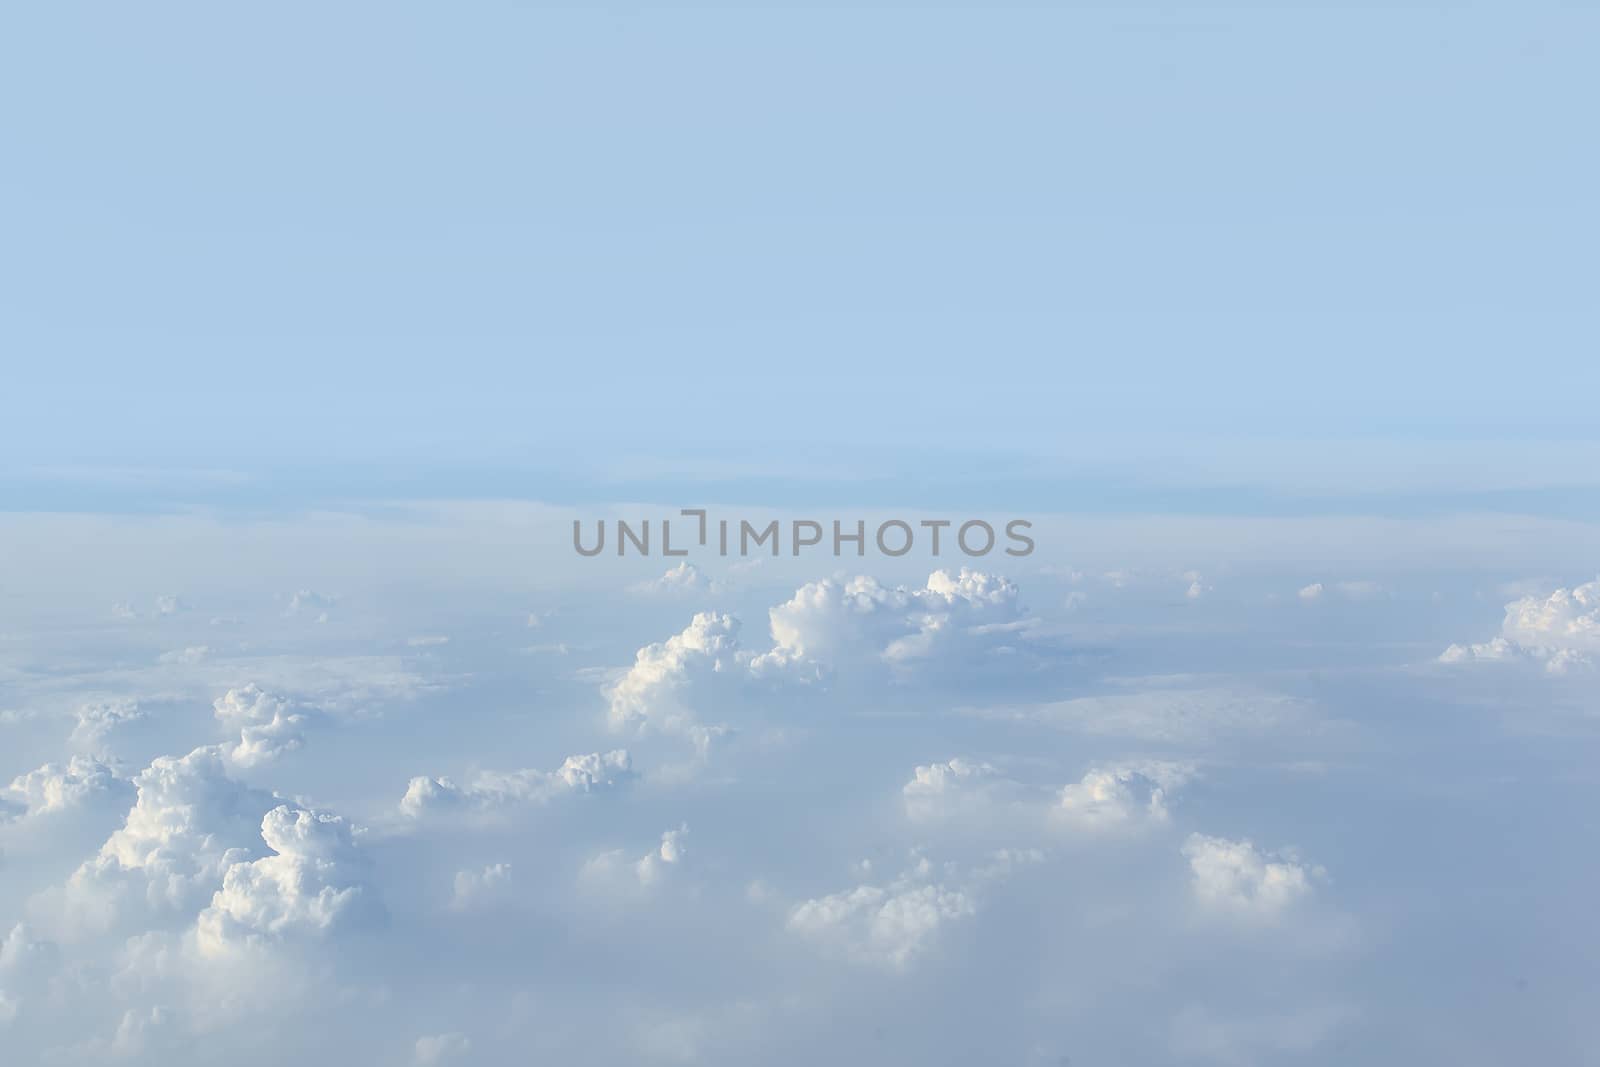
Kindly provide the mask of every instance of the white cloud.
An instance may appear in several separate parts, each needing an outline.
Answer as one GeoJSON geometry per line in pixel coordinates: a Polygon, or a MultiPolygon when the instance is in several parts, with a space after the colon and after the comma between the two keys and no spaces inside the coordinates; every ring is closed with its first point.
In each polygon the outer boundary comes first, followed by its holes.
{"type": "Polygon", "coordinates": [[[226,692],[213,702],[214,716],[223,724],[240,732],[240,742],[227,749],[228,759],[242,767],[252,767],[275,759],[300,747],[304,742],[303,728],[309,719],[305,712],[295,710],[287,700],[268,693],[252,683],[226,692]]]}
{"type": "Polygon", "coordinates": [[[78,868],[68,885],[68,905],[82,918],[108,922],[117,907],[131,898],[159,911],[183,911],[212,894],[227,867],[250,856],[258,846],[261,817],[277,803],[272,796],[244,786],[228,777],[221,747],[201,747],[182,757],[162,756],[133,779],[138,794],[123,827],[112,833],[96,855],[78,868]]]}
{"type": "Polygon", "coordinates": [[[1546,596],[1528,595],[1506,604],[1500,635],[1484,643],[1452,644],[1440,656],[1438,661],[1448,664],[1476,662],[1540,662],[1551,674],[1561,674],[1573,669],[1593,666],[1595,654],[1600,653],[1600,579],[1568,588],[1559,588],[1546,596]]]}
{"type": "Polygon", "coordinates": [[[174,1024],[172,1013],[166,1008],[160,1005],[142,1009],[128,1009],[124,1014],[106,1051],[110,1056],[118,1058],[141,1057],[150,1052],[152,1041],[159,1040],[165,1044],[174,1024]]]}
{"type": "Polygon", "coordinates": [[[465,785],[460,785],[447,777],[417,777],[412,779],[400,804],[401,813],[413,817],[452,811],[487,812],[523,804],[541,803],[561,794],[603,791],[621,786],[633,777],[631,758],[626,750],[614,750],[609,752],[570,756],[553,773],[527,769],[511,772],[481,772],[465,785]]]}
{"type": "Polygon", "coordinates": [[[1325,589],[1324,584],[1317,582],[1302,587],[1298,592],[1299,598],[1304,601],[1314,601],[1320,599],[1324,593],[1325,589]]]}
{"type": "Polygon", "coordinates": [[[863,657],[903,665],[937,656],[948,656],[1000,644],[1021,618],[1016,586],[1006,580],[963,568],[957,575],[935,570],[923,588],[887,587],[870,577],[860,576],[843,581],[827,579],[801,587],[790,600],[769,612],[775,654],[783,658],[812,660],[834,665],[863,657]]]}
{"type": "Polygon", "coordinates": [[[966,760],[958,757],[947,761],[914,767],[912,779],[901,788],[907,814],[916,820],[946,816],[957,810],[969,809],[988,800],[991,786],[1002,783],[1010,785],[991,764],[966,760]]]}
{"type": "Polygon", "coordinates": [[[887,587],[869,577],[814,582],[801,587],[789,601],[770,609],[772,648],[757,655],[740,641],[741,623],[736,616],[708,612],[697,614],[681,633],[639,649],[632,666],[609,688],[609,721],[613,730],[650,730],[690,737],[704,753],[711,740],[727,728],[705,724],[708,709],[723,708],[750,695],[743,687],[759,681],[774,683],[815,681],[826,669],[864,664],[894,667],[903,673],[920,664],[960,665],[974,652],[1004,648],[1023,627],[1015,586],[1008,581],[964,569],[955,575],[936,570],[922,588],[887,587]]]}
{"type": "Polygon", "coordinates": [[[1461,644],[1451,644],[1439,657],[1440,662],[1452,664],[1470,662],[1495,662],[1517,660],[1526,660],[1535,658],[1530,651],[1519,646],[1503,637],[1496,637],[1485,643],[1461,644]]]}
{"type": "Polygon", "coordinates": [[[1121,831],[1154,824],[1165,824],[1169,817],[1166,802],[1168,791],[1187,781],[1189,770],[1179,764],[1152,762],[1138,765],[1117,765],[1092,769],[1079,781],[1063,787],[1058,796],[1056,815],[1073,827],[1097,833],[1121,831]]]}
{"type": "Polygon", "coordinates": [[[949,923],[969,918],[977,913],[977,904],[966,890],[933,880],[931,865],[924,859],[908,873],[885,886],[866,884],[844,891],[805,901],[791,909],[787,922],[789,929],[859,962],[902,970],[928,948],[940,929],[949,923]]]}
{"type": "MultiPolygon", "coordinates": [[[[0,1045],[19,1063],[86,1062],[119,1047],[145,1063],[288,1061],[378,1040],[387,1062],[633,1061],[658,1053],[707,1064],[746,1063],[783,1041],[825,1061],[873,1046],[874,1027],[910,1059],[935,1060],[968,1037],[958,1007],[980,1001],[996,1011],[983,1039],[992,1062],[1049,1064],[1116,1051],[1131,1063],[1189,1056],[1253,1064],[1305,1052],[1299,1007],[1334,986],[1386,989],[1382,969],[1429,947],[1388,916],[1372,918],[1397,938],[1381,960],[1320,949],[1364,945],[1330,917],[1343,902],[1305,860],[1188,830],[1250,826],[1265,807],[1286,830],[1358,787],[1369,802],[1340,809],[1355,833],[1373,831],[1405,796],[1463,796],[1460,767],[1498,765],[1542,812],[1580,811],[1570,780],[1544,781],[1550,732],[1522,730],[1510,749],[1481,716],[1450,741],[1456,759],[1396,781],[1369,758],[1412,749],[1460,715],[1422,723],[1369,703],[1371,677],[1440,610],[1397,596],[1371,656],[1341,642],[1338,665],[1306,681],[1297,637],[1239,598],[1226,619],[1238,640],[1200,642],[1170,612],[1187,559],[1133,557],[1142,568],[1128,596],[1105,595],[1072,629],[1071,668],[1045,678],[1054,705],[1008,665],[973,684],[970,663],[1008,646],[1046,648],[1012,597],[955,594],[896,563],[875,581],[793,582],[768,601],[793,631],[767,641],[762,617],[684,614],[640,657],[614,571],[536,572],[473,599],[382,590],[379,571],[315,561],[320,572],[341,573],[375,610],[337,630],[290,626],[263,592],[192,589],[205,611],[240,611],[221,662],[158,671],[151,659],[206,617],[162,621],[166,641],[107,620],[33,631],[27,615],[0,627],[0,690],[36,718],[0,729],[10,775],[47,762],[0,791],[20,813],[119,802],[126,826],[69,816],[1,828],[0,921],[22,916],[60,948],[48,974],[16,964],[35,950],[24,932],[0,947],[0,1045]],[[591,687],[605,668],[625,725],[728,722],[742,734],[691,787],[656,778],[638,794],[580,802],[566,794],[622,785],[628,765],[583,740],[606,705],[591,687]],[[116,697],[143,701],[146,725],[114,712],[80,714],[84,735],[160,745],[190,729],[216,745],[140,768],[66,757],[73,708],[116,697]],[[75,928],[45,891],[85,856],[78,907],[115,896],[118,922],[105,932],[75,928]],[[407,654],[408,637],[446,631],[444,618],[476,636],[467,662],[407,654]],[[564,662],[514,655],[528,605],[573,655],[564,662]],[[1203,756],[1216,786],[1189,805],[1171,767],[1127,756],[1203,756]],[[418,825],[394,812],[403,791],[408,816],[514,810],[533,819],[521,828],[468,817],[418,825]],[[346,924],[377,913],[381,899],[395,908],[392,937],[339,937],[346,924]],[[1357,715],[1357,744],[1320,745],[1323,713],[1357,715]],[[797,693],[781,687],[801,660],[842,671],[797,693]],[[383,827],[374,840],[313,807],[326,799],[383,827]],[[750,1000],[749,1037],[723,1031],[729,998],[750,1000]],[[415,714],[383,714],[401,667],[415,714]],[[349,711],[349,728],[319,751],[318,724],[349,711]],[[596,983],[561,980],[618,959],[629,965],[596,983]],[[514,722],[505,709],[528,699],[555,717],[514,722]],[[228,778],[249,777],[308,798],[291,802],[228,778]],[[921,843],[936,859],[901,873],[907,848],[921,843]],[[1051,865],[1003,888],[993,883],[1032,861],[1051,865]],[[1170,1026],[1176,1012],[1198,1000],[1210,1014],[1170,1026]],[[828,880],[842,856],[875,860],[828,880]],[[1316,705],[1254,686],[1315,693],[1316,705]],[[884,976],[930,965],[908,985],[884,976]],[[782,610],[817,594],[818,612],[782,610]],[[948,662],[963,689],[940,686],[948,662]],[[506,755],[548,741],[544,756],[506,755]],[[271,761],[305,739],[301,757],[271,761]]],[[[1528,924],[1451,896],[1446,871],[1413,862],[1401,873],[1442,925],[1467,915],[1504,939],[1526,937],[1528,924]]],[[[1442,854],[1466,843],[1488,858],[1523,847],[1507,827],[1434,821],[1442,854]]],[[[1405,1022],[1441,1025],[1448,1005],[1377,996],[1377,1033],[1403,1036],[1405,1022]]],[[[1395,700],[1436,703],[1461,690],[1434,671],[1384,673],[1395,700]]],[[[1218,570],[1201,548],[1193,562],[1294,600],[1286,571],[1218,570]]],[[[621,740],[652,773],[681,739],[621,740]]],[[[1499,865],[1494,899],[1522,900],[1533,881],[1499,865]]],[[[1319,609],[1346,603],[1337,565],[1302,571],[1328,582],[1319,609]]],[[[79,595],[92,615],[112,584],[96,575],[79,595]]],[[[1117,546],[1080,561],[1096,573],[1120,557],[1117,546]]],[[[1533,1049],[1542,1062],[1565,1062],[1559,1038],[1533,1049]]],[[[1467,1035],[1493,1048],[1502,1017],[1467,1035]]],[[[1462,593],[1433,574],[1395,580],[1462,593]]],[[[1063,586],[1045,583],[1040,596],[1058,616],[1063,586]]],[[[1376,868],[1341,871],[1350,882],[1384,882],[1376,868]]],[[[1561,730],[1556,744],[1577,755],[1582,731],[1561,730]]],[[[1535,985],[1545,945],[1524,952],[1535,985]]],[[[258,577],[282,584],[304,560],[258,577]]],[[[421,567],[443,553],[406,550],[421,567]]],[[[766,580],[804,564],[775,561],[766,580]]]]}
{"type": "Polygon", "coordinates": [[[748,669],[751,657],[739,644],[740,620],[726,614],[697,613],[685,629],[662,642],[639,648],[633,665],[609,691],[609,721],[614,730],[650,728],[664,732],[694,734],[699,728],[699,717],[691,699],[691,688],[697,684],[736,685],[748,669]]]}
{"type": "Polygon", "coordinates": [[[56,970],[59,958],[57,945],[35,940],[26,924],[16,923],[0,942],[0,1026],[14,1020],[20,1012],[24,999],[36,997],[45,989],[49,974],[56,970]]]}
{"type": "Polygon", "coordinates": [[[457,872],[454,879],[451,906],[453,910],[468,911],[487,906],[507,897],[512,885],[512,866],[506,863],[496,863],[477,870],[465,869],[457,872]]]}
{"type": "Polygon", "coordinates": [[[659,847],[654,851],[641,858],[634,867],[641,884],[648,886],[654,884],[662,875],[664,869],[681,863],[686,853],[685,839],[690,831],[686,823],[677,829],[664,832],[659,847]]]}
{"type": "Polygon", "coordinates": [[[1052,791],[1046,788],[1024,786],[988,762],[958,757],[946,761],[916,766],[901,791],[905,815],[915,823],[950,823],[989,838],[994,832],[1043,834],[1052,791]]]}
{"type": "Polygon", "coordinates": [[[1524,646],[1540,650],[1554,663],[1563,662],[1568,664],[1600,650],[1600,578],[1570,589],[1560,588],[1546,597],[1528,596],[1508,604],[1502,627],[1502,635],[1524,646]]]}
{"type": "Polygon", "coordinates": [[[57,969],[58,953],[55,945],[34,940],[27,926],[18,922],[0,942],[0,1032],[19,1018],[28,1000],[46,999],[56,991],[48,989],[49,975],[57,969]]]}
{"type": "Polygon", "coordinates": [[[691,563],[684,561],[669,569],[658,578],[643,582],[631,587],[632,591],[649,594],[682,594],[718,591],[717,584],[707,579],[700,570],[691,563]]]}
{"type": "Polygon", "coordinates": [[[291,595],[284,614],[291,617],[312,617],[318,622],[327,622],[330,611],[337,599],[309,589],[301,589],[291,595]]]}
{"type": "Polygon", "coordinates": [[[1557,675],[1565,674],[1571,671],[1593,669],[1595,660],[1587,653],[1571,649],[1557,649],[1550,651],[1545,661],[1545,668],[1549,673],[1557,675]]]}
{"type": "Polygon", "coordinates": [[[76,711],[76,723],[71,738],[74,743],[86,747],[101,744],[112,731],[125,724],[138,721],[144,717],[136,701],[128,700],[116,700],[85,704],[76,711]]]}
{"type": "Polygon", "coordinates": [[[71,1045],[50,1050],[50,1059],[73,1063],[102,1063],[108,1061],[126,1061],[138,1063],[170,1063],[176,1060],[182,1042],[173,1010],[163,1003],[121,1009],[114,1029],[109,1037],[96,1036],[71,1045]]]}
{"type": "Polygon", "coordinates": [[[945,819],[965,815],[981,817],[986,830],[1001,826],[1008,832],[1072,832],[1096,834],[1128,833],[1167,823],[1169,816],[1166,804],[1169,794],[1194,776],[1190,765],[1167,761],[1143,761],[1091,767],[1079,780],[1052,790],[1025,786],[1005,776],[990,764],[959,759],[914,768],[912,779],[901,789],[908,817],[917,820],[945,819]]]}
{"type": "Polygon", "coordinates": [[[1206,908],[1253,920],[1271,921],[1281,917],[1291,906],[1312,894],[1314,880],[1322,876],[1321,869],[1305,865],[1292,856],[1263,853],[1248,840],[1237,841],[1195,833],[1189,835],[1181,850],[1190,864],[1193,891],[1198,901],[1206,908]]]}
{"type": "Polygon", "coordinates": [[[365,882],[365,861],[357,850],[350,825],[339,815],[280,805],[267,813],[261,821],[261,837],[272,854],[262,858],[230,864],[211,903],[197,918],[197,944],[203,954],[214,955],[236,946],[324,934],[343,923],[370,918],[381,913],[373,888],[365,882]]]}
{"type": "MultiPolygon", "coordinates": [[[[989,854],[979,866],[946,865],[938,871],[928,859],[920,855],[909,869],[887,884],[862,884],[844,891],[804,901],[788,910],[787,928],[826,951],[863,964],[901,971],[932,948],[940,932],[951,923],[970,919],[979,912],[979,895],[985,885],[1010,877],[1021,867],[1041,862],[1045,854],[1035,849],[1003,849],[989,854]]],[[[870,870],[871,864],[863,862],[862,870],[870,870]]]]}
{"type": "Polygon", "coordinates": [[[113,768],[97,760],[74,755],[66,765],[48,764],[18,777],[0,795],[0,809],[8,800],[24,814],[37,815],[68,810],[97,797],[121,798],[132,793],[132,784],[118,777],[113,768]]]}
{"type": "Polygon", "coordinates": [[[593,885],[621,887],[625,884],[648,889],[658,885],[669,870],[681,864],[687,855],[686,840],[690,830],[686,824],[663,833],[659,845],[636,859],[630,860],[622,849],[603,852],[587,861],[580,873],[580,881],[593,885]]]}

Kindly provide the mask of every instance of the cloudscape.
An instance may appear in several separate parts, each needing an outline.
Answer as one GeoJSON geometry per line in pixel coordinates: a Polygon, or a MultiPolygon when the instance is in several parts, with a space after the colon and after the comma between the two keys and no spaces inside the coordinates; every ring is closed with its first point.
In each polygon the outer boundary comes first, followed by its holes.
{"type": "Polygon", "coordinates": [[[386,5],[26,5],[1,17],[0,295],[0,1065],[974,1065],[1581,1064],[1598,1059],[1595,805],[1600,799],[1600,432],[1594,311],[1596,12],[1567,4],[1342,4],[386,5]]]}

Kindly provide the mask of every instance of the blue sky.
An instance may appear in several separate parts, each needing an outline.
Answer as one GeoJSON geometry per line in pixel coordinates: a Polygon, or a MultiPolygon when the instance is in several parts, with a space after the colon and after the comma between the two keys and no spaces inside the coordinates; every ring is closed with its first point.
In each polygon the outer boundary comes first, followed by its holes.
{"type": "Polygon", "coordinates": [[[1209,464],[1208,488],[1264,483],[1252,454],[1317,465],[1332,451],[1355,454],[1340,489],[1351,493],[1441,441],[1474,467],[1509,441],[1534,460],[1480,488],[1523,488],[1540,466],[1592,489],[1564,457],[1595,444],[1592,282],[1600,175],[1587,124],[1595,11],[1571,4],[1321,5],[1301,4],[828,8],[482,5],[468,17],[423,5],[357,4],[250,14],[182,4],[115,12],[65,3],[6,14],[3,331],[12,401],[0,432],[8,468],[227,469],[315,487],[317,467],[406,475],[420,466],[503,471],[498,493],[561,495],[563,469],[649,481],[643,456],[693,472],[734,461],[759,476],[802,468],[838,487],[840,465],[925,481],[948,479],[961,458],[1032,462],[1038,487],[1073,476],[1179,485],[1190,456],[1209,464]]]}

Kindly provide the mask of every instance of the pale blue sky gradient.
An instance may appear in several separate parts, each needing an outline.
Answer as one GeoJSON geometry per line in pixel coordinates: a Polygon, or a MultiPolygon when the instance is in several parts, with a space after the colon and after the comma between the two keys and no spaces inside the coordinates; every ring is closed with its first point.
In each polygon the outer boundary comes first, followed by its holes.
{"type": "Polygon", "coordinates": [[[7,150],[1,177],[0,346],[6,354],[5,485],[13,506],[121,506],[114,490],[77,491],[85,470],[237,471],[262,481],[263,500],[394,485],[449,495],[475,475],[487,495],[574,497],[571,485],[716,482],[730,461],[759,488],[791,475],[838,490],[864,477],[931,486],[926,505],[990,478],[973,464],[1027,469],[1012,504],[1098,496],[1094,484],[1261,491],[1355,448],[1332,489],[1357,496],[1429,450],[1446,453],[1475,490],[1553,489],[1557,512],[1581,486],[1592,503],[1600,153],[1591,135],[1597,10],[1573,4],[911,6],[573,9],[542,5],[292,4],[251,12],[202,4],[68,5],[13,6],[0,25],[0,97],[7,150]]]}

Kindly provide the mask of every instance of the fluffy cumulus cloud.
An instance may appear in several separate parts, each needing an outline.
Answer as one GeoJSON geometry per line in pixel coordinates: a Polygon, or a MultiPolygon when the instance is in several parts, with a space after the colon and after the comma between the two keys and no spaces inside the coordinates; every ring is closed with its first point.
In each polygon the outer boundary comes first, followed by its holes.
{"type": "Polygon", "coordinates": [[[1003,645],[1009,635],[1023,626],[1017,587],[1006,579],[964,569],[955,574],[942,570],[933,572],[923,587],[885,586],[872,577],[860,576],[844,580],[827,579],[802,586],[789,601],[770,609],[770,622],[775,656],[839,665],[862,659],[904,665],[937,657],[962,656],[975,650],[1003,645]]]}
{"type": "Polygon", "coordinates": [[[489,812],[522,805],[542,803],[562,794],[604,791],[624,785],[634,777],[630,753],[621,749],[568,757],[556,770],[549,772],[527,769],[510,772],[482,771],[464,784],[459,784],[447,777],[414,777],[400,803],[400,812],[411,817],[452,812],[489,812]]]}
{"type": "Polygon", "coordinates": [[[204,954],[218,954],[239,946],[324,935],[340,925],[372,919],[382,913],[373,888],[366,884],[367,865],[356,846],[350,824],[339,815],[281,805],[264,815],[259,833],[270,854],[258,859],[231,863],[225,871],[220,889],[197,920],[197,943],[204,954]]]}
{"type": "Polygon", "coordinates": [[[888,586],[869,576],[818,581],[801,586],[789,600],[769,610],[770,646],[758,652],[741,641],[742,621],[731,614],[706,612],[695,615],[683,631],[638,649],[633,664],[608,688],[609,723],[616,731],[652,731],[689,737],[704,751],[715,737],[731,729],[717,718],[730,709],[758,702],[768,687],[809,683],[837,670],[852,673],[865,666],[889,669],[901,675],[959,667],[981,653],[1007,651],[1027,625],[1018,604],[1018,588],[1005,579],[963,569],[958,574],[936,570],[922,587],[888,586]]]}
{"type": "Polygon", "coordinates": [[[687,853],[688,825],[664,832],[657,846],[642,856],[630,857],[626,851],[621,849],[604,852],[586,862],[580,874],[580,880],[588,884],[615,888],[634,886],[649,889],[659,885],[670,871],[683,863],[687,853]]]}
{"type": "Polygon", "coordinates": [[[495,863],[479,869],[464,869],[457,872],[454,878],[451,908],[458,911],[468,911],[491,906],[508,898],[513,886],[513,876],[512,865],[505,863],[495,863]]]}
{"type": "Polygon", "coordinates": [[[968,889],[935,879],[931,864],[924,858],[906,873],[886,884],[861,884],[850,889],[804,901],[793,907],[787,919],[789,929],[826,949],[864,963],[902,970],[931,946],[942,927],[977,914],[977,903],[968,889]]]}
{"type": "Polygon", "coordinates": [[[26,924],[17,922],[9,931],[4,939],[0,939],[0,972],[13,976],[25,971],[40,970],[52,953],[49,945],[35,940],[26,924]]]}
{"type": "Polygon", "coordinates": [[[698,613],[684,630],[663,641],[640,648],[630,669],[612,687],[609,694],[609,722],[614,730],[647,729],[704,736],[696,703],[706,698],[705,689],[709,686],[720,688],[737,685],[741,675],[748,672],[752,656],[739,644],[740,621],[728,614],[698,613]]]}
{"type": "MultiPolygon", "coordinates": [[[[1063,583],[1034,570],[1026,581],[1050,617],[1035,620],[1010,579],[965,570],[773,581],[784,559],[715,596],[767,616],[755,629],[720,610],[670,619],[671,599],[641,599],[614,573],[603,588],[503,590],[478,613],[430,602],[424,610],[358,613],[316,627],[285,620],[269,589],[225,604],[240,620],[222,634],[184,616],[121,627],[102,669],[75,680],[34,670],[35,647],[0,640],[0,706],[0,748],[10,756],[0,803],[0,1048],[20,1063],[277,1063],[360,1047],[384,1065],[550,1061],[731,1063],[873,1058],[931,1062],[957,1055],[1017,1064],[1315,1061],[1389,998],[1343,890],[1293,851],[1271,851],[1225,828],[1267,822],[1319,858],[1333,854],[1323,802],[1337,797],[1343,821],[1440,835],[1436,851],[1490,858],[1497,820],[1453,824],[1449,804],[1493,815],[1494,801],[1376,773],[1360,761],[1381,747],[1385,764],[1431,750],[1444,715],[1409,721],[1394,709],[1431,705],[1460,689],[1440,670],[1392,671],[1395,643],[1358,666],[1347,625],[1360,591],[1329,578],[1316,597],[1339,612],[1283,607],[1310,574],[1254,575],[1197,557],[1201,619],[1173,580],[1191,560],[1167,562],[1062,614],[1063,583]],[[217,647],[203,662],[156,664],[156,653],[204,632],[217,647]],[[404,682],[350,683],[347,664],[371,660],[404,682]],[[525,649],[528,603],[538,622],[562,657],[525,649]],[[1362,1011],[1315,1012],[1346,979],[1362,1011]],[[1260,630],[1250,630],[1251,589],[1277,596],[1260,630]],[[1211,608],[1204,574],[1228,574],[1229,604],[1211,608]],[[404,709],[354,714],[404,689],[404,709]],[[1394,702],[1372,713],[1375,676],[1394,702]],[[332,715],[346,728],[309,744],[332,715]],[[1311,675],[1322,640],[1334,654],[1311,675]]],[[[1594,586],[1516,600],[1502,632],[1461,656],[1546,663],[1593,653],[1594,586]]],[[[1580,794],[1581,778],[1505,766],[1530,805],[1556,822],[1580,794]]],[[[1408,937],[1390,909],[1449,900],[1450,886],[1407,853],[1382,929],[1408,937]]],[[[1495,768],[1545,737],[1527,730],[1510,746],[1481,719],[1451,745],[1495,768]]],[[[1541,904],[1540,888],[1509,863],[1481,864],[1494,899],[1541,904]]],[[[1419,922],[1429,952],[1439,931],[1484,919],[1486,892],[1419,922]]],[[[1386,872],[1349,855],[1338,862],[1342,884],[1380,883],[1386,872]]],[[[1398,617],[1421,600],[1385,570],[1385,610],[1398,617]]],[[[662,588],[713,592],[707,576],[675,567],[662,588]]],[[[1536,924],[1510,920],[1496,943],[1530,944],[1536,924]]],[[[1398,1012],[1355,1055],[1409,1031],[1398,1012]]],[[[319,618],[327,601],[306,594],[295,612],[319,618]]],[[[1566,720],[1561,743],[1577,747],[1586,723],[1566,720]]],[[[1557,1040],[1539,1062],[1571,1061],[1557,1040]]],[[[77,663],[80,631],[59,639],[77,663]]],[[[1551,989],[1550,1019],[1571,1005],[1551,989]]]]}
{"type": "Polygon", "coordinates": [[[122,826],[108,838],[97,854],[76,870],[68,886],[68,904],[79,917],[97,923],[107,922],[118,908],[141,902],[155,912],[180,913],[209,897],[229,867],[250,857],[260,847],[259,829],[263,815],[277,804],[273,796],[244,786],[230,777],[221,747],[199,747],[184,757],[161,756],[133,779],[137,797],[122,826]]]}
{"type": "Polygon", "coordinates": [[[1171,793],[1193,777],[1193,767],[1179,762],[1154,760],[1109,764],[1090,768],[1080,779],[1058,787],[1030,786],[1011,779],[989,763],[958,758],[918,767],[901,790],[906,812],[913,820],[926,821],[966,816],[977,817],[990,826],[1003,826],[1011,832],[1114,834],[1130,833],[1168,823],[1167,801],[1171,793]]]}
{"type": "Polygon", "coordinates": [[[107,1059],[138,1062],[160,1055],[170,1055],[173,1049],[175,1020],[172,1012],[164,1006],[157,1005],[151,1007],[126,1010],[121,1017],[114,1034],[109,1041],[91,1040],[79,1049],[87,1058],[96,1061],[107,1059]]]}
{"type": "Polygon", "coordinates": [[[240,740],[227,748],[227,757],[239,766],[250,767],[271,761],[302,746],[308,713],[294,708],[289,701],[266,692],[253,683],[242,687],[229,690],[213,702],[215,718],[229,728],[239,732],[240,740]]]}
{"type": "Polygon", "coordinates": [[[682,562],[668,570],[658,578],[633,586],[633,591],[648,594],[691,594],[719,591],[719,585],[711,581],[692,563],[682,562]]]}
{"type": "Polygon", "coordinates": [[[109,735],[120,726],[140,720],[144,716],[136,701],[128,700],[95,701],[83,705],[76,711],[76,724],[70,738],[74,743],[84,747],[91,747],[103,744],[109,735]]]}
{"type": "Polygon", "coordinates": [[[676,829],[664,832],[659,845],[653,852],[648,853],[635,864],[635,871],[642,884],[647,886],[655,883],[667,868],[673,867],[683,862],[686,852],[686,840],[690,828],[685,824],[676,829]]]}
{"type": "Polygon", "coordinates": [[[1190,866],[1193,892],[1199,903],[1207,909],[1248,920],[1274,921],[1312,893],[1315,882],[1323,876],[1321,869],[1304,864],[1292,855],[1265,853],[1248,840],[1233,840],[1193,833],[1185,841],[1182,850],[1190,866]]]}
{"type": "Polygon", "coordinates": [[[74,755],[66,764],[47,764],[16,778],[0,795],[0,818],[4,817],[7,806],[16,816],[45,814],[68,810],[102,798],[116,801],[133,794],[132,784],[117,776],[113,768],[97,760],[74,755]]]}
{"type": "Polygon", "coordinates": [[[1592,667],[1595,655],[1600,654],[1600,579],[1568,588],[1558,588],[1546,596],[1528,595],[1506,604],[1500,635],[1482,643],[1452,644],[1438,658],[1447,665],[1474,662],[1536,662],[1555,675],[1577,668],[1592,667]]]}
{"type": "Polygon", "coordinates": [[[320,622],[327,622],[330,609],[334,606],[336,598],[308,589],[301,589],[290,595],[284,614],[289,617],[308,617],[320,622]]]}
{"type": "Polygon", "coordinates": [[[1546,597],[1529,596],[1508,604],[1503,628],[1505,635],[1528,646],[1584,651],[1600,651],[1600,578],[1569,589],[1558,589],[1546,597]]]}
{"type": "Polygon", "coordinates": [[[1079,781],[1065,786],[1059,792],[1056,812],[1069,825],[1093,832],[1114,832],[1167,822],[1169,817],[1166,803],[1169,792],[1187,780],[1191,772],[1187,767],[1176,763],[1155,761],[1132,765],[1117,765],[1092,769],[1079,781]]]}
{"type": "Polygon", "coordinates": [[[1486,642],[1450,645],[1439,657],[1440,662],[1450,664],[1474,662],[1489,662],[1536,661],[1541,658],[1533,651],[1502,637],[1496,637],[1486,642]]]}
{"type": "Polygon", "coordinates": [[[39,997],[47,985],[51,974],[57,969],[58,957],[56,946],[36,939],[26,924],[16,923],[0,941],[0,1048],[4,1045],[4,1027],[15,1020],[23,1009],[25,1001],[39,997]]]}
{"type": "MultiPolygon", "coordinates": [[[[938,866],[919,854],[909,868],[887,882],[865,882],[842,891],[802,901],[788,909],[787,930],[813,944],[824,953],[864,965],[902,972],[936,948],[941,933],[952,924],[972,919],[979,912],[986,889],[1045,859],[1040,849],[998,849],[971,863],[949,862],[938,866]]],[[[870,873],[871,863],[862,863],[862,870],[870,873]]]]}
{"type": "Polygon", "coordinates": [[[972,808],[990,800],[992,790],[1011,784],[989,763],[956,757],[946,761],[914,767],[912,779],[901,788],[907,813],[914,818],[932,818],[947,815],[956,810],[972,808]]]}

